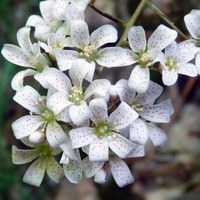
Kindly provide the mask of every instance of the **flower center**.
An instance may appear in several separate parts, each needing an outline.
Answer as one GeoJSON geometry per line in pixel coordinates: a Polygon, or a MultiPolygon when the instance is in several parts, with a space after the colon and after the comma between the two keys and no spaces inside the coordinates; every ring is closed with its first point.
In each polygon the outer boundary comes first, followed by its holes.
{"type": "Polygon", "coordinates": [[[63,48],[63,47],[61,43],[55,43],[51,45],[50,44],[49,49],[51,50],[58,49],[56,48],[61,49],[63,48]]]}
{"type": "Polygon", "coordinates": [[[78,86],[73,86],[71,89],[69,97],[69,100],[75,104],[76,105],[80,105],[81,101],[84,99],[83,90],[77,87],[78,86]]]}
{"type": "Polygon", "coordinates": [[[40,157],[47,157],[51,156],[52,150],[49,146],[50,145],[48,145],[44,143],[42,144],[38,144],[36,147],[37,152],[40,157]]]}
{"type": "Polygon", "coordinates": [[[180,63],[175,61],[176,60],[170,59],[172,58],[167,58],[166,62],[165,63],[166,67],[167,66],[170,71],[174,69],[174,70],[178,70],[180,66],[180,63]]]}
{"type": "Polygon", "coordinates": [[[134,101],[131,105],[132,108],[137,112],[143,112],[144,110],[143,106],[141,105],[139,105],[141,104],[136,101],[134,101]]]}
{"type": "Polygon", "coordinates": [[[44,109],[44,113],[43,111],[41,115],[43,117],[45,121],[50,122],[54,120],[54,116],[53,112],[47,109],[45,111],[44,109]]]}
{"type": "Polygon", "coordinates": [[[105,121],[107,120],[103,120],[101,121],[97,124],[95,126],[95,134],[100,138],[107,136],[109,136],[111,132],[111,131],[113,128],[113,124],[109,122],[105,121]]]}
{"type": "Polygon", "coordinates": [[[83,52],[80,52],[81,57],[85,59],[89,62],[91,62],[95,60],[96,58],[97,60],[97,49],[92,45],[91,45],[84,47],[85,48],[81,51],[83,52]]]}
{"type": "Polygon", "coordinates": [[[137,59],[139,64],[141,65],[139,66],[146,67],[148,63],[152,61],[150,57],[148,52],[144,51],[141,51],[141,52],[137,54],[137,58],[135,59],[137,59]]]}

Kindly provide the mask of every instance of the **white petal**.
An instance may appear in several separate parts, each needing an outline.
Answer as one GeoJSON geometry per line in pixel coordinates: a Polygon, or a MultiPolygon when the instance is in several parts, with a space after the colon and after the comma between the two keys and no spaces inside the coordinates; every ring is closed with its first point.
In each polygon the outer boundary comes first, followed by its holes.
{"type": "Polygon", "coordinates": [[[94,177],[94,181],[97,183],[101,183],[99,184],[104,183],[106,182],[107,174],[105,170],[104,169],[100,169],[95,175],[94,177]]]}
{"type": "Polygon", "coordinates": [[[52,157],[50,158],[49,159],[47,165],[46,171],[48,175],[51,179],[52,180],[56,183],[58,183],[63,179],[64,175],[63,170],[59,163],[52,157]]]}
{"type": "Polygon", "coordinates": [[[199,37],[200,33],[200,23],[199,25],[200,17],[200,11],[198,10],[193,9],[189,14],[185,15],[184,19],[185,23],[186,26],[192,37],[196,39],[200,39],[197,37],[199,37]]]}
{"type": "Polygon", "coordinates": [[[108,141],[102,139],[98,139],[96,140],[90,144],[89,149],[89,160],[93,162],[96,161],[108,161],[109,159],[109,152],[108,141]]]}
{"type": "Polygon", "coordinates": [[[156,48],[157,49],[162,50],[167,46],[173,42],[176,38],[177,37],[177,33],[176,31],[169,28],[163,25],[159,25],[155,31],[153,32],[148,41],[148,49],[156,48]]]}
{"type": "Polygon", "coordinates": [[[107,95],[110,88],[111,84],[108,80],[104,79],[96,79],[98,80],[94,80],[89,86],[86,90],[85,93],[85,98],[83,99],[86,99],[93,95],[97,95],[102,97],[107,95]]]}
{"type": "Polygon", "coordinates": [[[128,103],[132,103],[135,98],[135,94],[136,95],[134,90],[130,90],[130,88],[128,86],[128,81],[124,79],[119,80],[115,85],[115,88],[119,96],[121,101],[124,101],[128,103]]]}
{"type": "Polygon", "coordinates": [[[58,64],[59,69],[62,71],[64,71],[70,69],[74,61],[75,61],[79,58],[79,54],[75,51],[71,50],[59,50],[55,52],[56,59],[58,64]]]}
{"type": "Polygon", "coordinates": [[[168,86],[170,86],[174,84],[175,84],[176,80],[177,82],[178,76],[177,72],[176,72],[172,70],[171,71],[163,69],[162,72],[162,79],[164,84],[168,86]]]}
{"type": "Polygon", "coordinates": [[[77,160],[77,158],[73,149],[72,150],[72,146],[71,143],[70,138],[68,138],[65,143],[61,144],[60,147],[63,151],[64,154],[68,156],[66,157],[68,157],[72,160],[77,160]]]}
{"type": "Polygon", "coordinates": [[[15,164],[24,164],[32,161],[39,156],[38,155],[38,154],[36,149],[27,150],[23,150],[19,149],[15,146],[13,144],[12,149],[12,162],[15,164]]]}
{"type": "Polygon", "coordinates": [[[78,48],[83,49],[84,47],[89,45],[90,39],[89,33],[88,26],[85,21],[81,20],[76,20],[78,21],[74,21],[71,26],[71,32],[70,34],[72,42],[73,45],[78,48]]]}
{"type": "Polygon", "coordinates": [[[180,43],[179,42],[179,47],[180,49],[185,48],[189,49],[189,51],[190,49],[192,53],[195,54],[200,51],[200,47],[197,46],[197,41],[193,39],[189,39],[184,41],[180,43]]]}
{"type": "Polygon", "coordinates": [[[90,115],[89,109],[86,102],[84,101],[82,101],[80,105],[71,105],[69,108],[69,114],[73,123],[78,126],[81,125],[89,119],[90,115]]]}
{"type": "Polygon", "coordinates": [[[96,99],[91,100],[89,104],[89,108],[91,113],[92,114],[90,118],[95,124],[102,120],[103,119],[107,119],[108,117],[107,104],[105,100],[103,99],[98,98],[96,99]]]}
{"type": "Polygon", "coordinates": [[[17,91],[23,88],[24,86],[24,78],[28,76],[31,76],[37,73],[36,71],[29,69],[25,70],[24,70],[17,73],[13,78],[11,83],[12,89],[17,91]]]}
{"type": "Polygon", "coordinates": [[[24,116],[18,119],[12,123],[12,129],[16,138],[19,139],[20,139],[29,135],[38,129],[44,122],[43,122],[41,117],[40,116],[36,116],[26,115],[28,116],[24,116]]]}
{"type": "Polygon", "coordinates": [[[108,68],[113,67],[120,67],[129,65],[134,63],[134,57],[133,52],[130,51],[130,50],[119,47],[107,47],[98,51],[97,53],[98,59],[97,57],[96,62],[100,65],[108,68]]]}
{"type": "Polygon", "coordinates": [[[64,109],[56,116],[57,121],[70,122],[71,122],[71,119],[69,113],[69,108],[68,107],[64,109]]]}
{"type": "MultiPolygon", "coordinates": [[[[71,79],[73,84],[79,88],[80,87],[82,87],[82,84],[83,80],[88,72],[91,70],[90,63],[89,63],[83,59],[79,59],[74,62],[69,70],[69,75],[71,79]]],[[[92,65],[93,67],[93,62],[92,65]]]]}
{"type": "Polygon", "coordinates": [[[44,20],[41,16],[35,15],[31,15],[28,19],[26,23],[26,26],[33,26],[34,27],[38,25],[39,24],[45,25],[45,21],[44,20]]]}
{"type": "Polygon", "coordinates": [[[166,143],[167,139],[167,136],[162,129],[159,128],[152,125],[148,124],[147,128],[148,127],[149,136],[155,147],[156,146],[162,146],[166,143]]]}
{"type": "Polygon", "coordinates": [[[87,6],[91,0],[73,0],[72,2],[76,5],[79,10],[85,10],[87,6]]]}
{"type": "Polygon", "coordinates": [[[142,144],[142,145],[146,144],[146,143],[148,139],[148,130],[146,125],[144,121],[140,119],[136,119],[135,121],[131,123],[130,128],[130,140],[135,143],[142,144]]]}
{"type": "Polygon", "coordinates": [[[114,112],[113,111],[109,117],[109,121],[114,123],[114,129],[119,130],[117,129],[122,129],[126,127],[132,123],[138,116],[138,115],[127,103],[123,102],[122,102],[114,112]]]}
{"type": "Polygon", "coordinates": [[[137,96],[135,100],[136,100],[137,102],[138,100],[141,105],[149,105],[147,104],[153,105],[153,104],[155,101],[161,94],[163,90],[163,87],[156,83],[152,81],[151,80],[148,88],[146,92],[141,94],[137,94],[137,96]]]}
{"type": "Polygon", "coordinates": [[[199,74],[200,76],[200,54],[199,52],[196,56],[195,63],[199,74]]]}
{"type": "Polygon", "coordinates": [[[144,111],[140,113],[140,116],[147,120],[148,121],[159,123],[166,123],[170,122],[170,117],[172,113],[173,107],[171,102],[169,99],[159,104],[154,105],[150,106],[144,107],[144,111]]]}
{"type": "Polygon", "coordinates": [[[182,48],[178,48],[177,56],[176,61],[182,64],[188,63],[189,61],[193,60],[194,56],[194,54],[191,50],[186,48],[187,49],[182,48]]]}
{"type": "Polygon", "coordinates": [[[144,68],[138,65],[136,66],[135,66],[131,73],[131,74],[128,81],[128,86],[132,89],[139,93],[143,93],[146,92],[149,86],[150,77],[149,68],[147,67],[144,68]]]}
{"type": "Polygon", "coordinates": [[[82,162],[83,166],[83,172],[86,178],[90,178],[94,176],[103,166],[105,162],[103,161],[91,162],[89,159],[89,157],[85,157],[87,158],[84,158],[82,162]]]}
{"type": "Polygon", "coordinates": [[[40,24],[35,27],[34,37],[38,40],[44,42],[46,42],[48,39],[50,35],[51,32],[52,34],[52,30],[48,25],[44,24],[46,25],[40,25],[40,24]]]}
{"type": "Polygon", "coordinates": [[[64,173],[68,180],[72,183],[79,183],[82,179],[82,166],[81,159],[80,155],[79,150],[76,150],[76,155],[78,159],[76,160],[70,160],[68,164],[66,166],[64,163],[63,167],[64,173]]]}
{"type": "Polygon", "coordinates": [[[138,52],[142,51],[146,49],[146,39],[145,32],[143,28],[144,27],[138,26],[133,26],[129,31],[128,36],[128,40],[131,48],[134,52],[138,52]]]}
{"type": "Polygon", "coordinates": [[[145,150],[144,145],[142,145],[136,144],[133,150],[129,153],[127,157],[129,158],[142,157],[145,155],[145,150]]]}
{"type": "Polygon", "coordinates": [[[196,66],[194,64],[190,63],[186,63],[186,64],[180,66],[180,67],[177,72],[181,74],[186,75],[192,77],[194,77],[198,75],[198,71],[196,66]]]}
{"type": "Polygon", "coordinates": [[[63,153],[59,163],[62,164],[68,164],[69,162],[69,157],[64,153],[63,153]]]}
{"type": "Polygon", "coordinates": [[[27,137],[21,138],[20,141],[26,146],[33,148],[35,148],[35,145],[29,141],[29,136],[27,137]]]}
{"type": "Polygon", "coordinates": [[[30,64],[29,59],[30,59],[22,50],[22,49],[14,45],[9,44],[5,44],[1,52],[2,54],[8,61],[12,63],[20,66],[33,68],[34,67],[30,64]]]}
{"type": "Polygon", "coordinates": [[[71,105],[72,105],[72,103],[68,101],[67,97],[61,93],[60,92],[56,92],[47,99],[47,103],[46,104],[48,108],[52,111],[53,111],[54,115],[56,115],[60,113],[63,109],[71,105]]]}
{"type": "Polygon", "coordinates": [[[88,81],[91,82],[93,81],[94,74],[95,70],[96,64],[95,62],[92,62],[88,63],[89,68],[90,68],[88,72],[85,76],[84,78],[88,81]]]}
{"type": "Polygon", "coordinates": [[[47,140],[51,147],[52,146],[53,148],[57,147],[62,144],[65,143],[65,142],[67,138],[65,133],[61,127],[58,123],[54,121],[55,122],[48,123],[46,130],[46,134],[47,140]]]}
{"type": "Polygon", "coordinates": [[[72,144],[72,148],[77,148],[85,146],[89,144],[94,141],[94,140],[96,137],[93,132],[94,132],[93,128],[87,127],[82,127],[80,128],[72,129],[69,133],[72,144]]]}
{"type": "Polygon", "coordinates": [[[132,175],[130,170],[127,165],[124,161],[118,158],[115,158],[109,161],[110,169],[114,179],[119,187],[124,187],[126,185],[133,183],[134,179],[132,175]]]}
{"type": "Polygon", "coordinates": [[[118,134],[113,134],[112,139],[109,140],[109,146],[112,151],[120,157],[122,158],[126,158],[129,153],[134,149],[135,146],[136,145],[124,137],[118,134]]]}
{"type": "Polygon", "coordinates": [[[68,6],[69,0],[56,0],[54,4],[53,13],[56,19],[63,20],[65,20],[66,7],[68,6]]]}
{"type": "Polygon", "coordinates": [[[40,11],[42,16],[47,24],[49,24],[55,20],[55,18],[53,14],[53,10],[54,6],[53,8],[55,2],[53,1],[44,1],[40,2],[40,11]]]}
{"type": "Polygon", "coordinates": [[[109,43],[113,43],[117,41],[118,37],[118,34],[116,28],[111,25],[107,24],[105,25],[104,25],[100,27],[91,34],[91,45],[93,45],[97,48],[98,48],[104,45],[105,44],[109,43]]]}
{"type": "Polygon", "coordinates": [[[81,9],[77,9],[77,7],[73,4],[72,3],[68,5],[66,9],[66,14],[65,16],[67,20],[73,23],[74,20],[84,20],[84,11],[80,10],[81,9]]]}
{"type": "Polygon", "coordinates": [[[23,87],[21,90],[17,91],[14,97],[13,96],[14,101],[15,101],[19,104],[23,106],[25,108],[32,112],[36,113],[40,113],[39,109],[37,105],[38,100],[41,98],[40,94],[33,88],[27,85],[28,86],[23,87]]]}
{"type": "Polygon", "coordinates": [[[31,185],[39,187],[41,184],[42,180],[43,180],[46,168],[46,165],[42,162],[44,161],[42,157],[39,158],[30,165],[30,166],[25,173],[24,177],[23,178],[23,182],[24,182],[31,185]]]}

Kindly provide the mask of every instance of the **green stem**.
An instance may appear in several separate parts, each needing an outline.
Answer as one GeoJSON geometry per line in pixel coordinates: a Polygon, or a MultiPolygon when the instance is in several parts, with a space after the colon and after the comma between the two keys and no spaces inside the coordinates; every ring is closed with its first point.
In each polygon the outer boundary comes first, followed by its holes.
{"type": "Polygon", "coordinates": [[[147,7],[149,8],[162,19],[170,26],[178,32],[184,39],[188,39],[188,38],[181,30],[176,27],[169,17],[165,15],[162,11],[149,1],[145,2],[147,3],[147,7]]]}
{"type": "Polygon", "coordinates": [[[117,46],[120,46],[124,44],[125,43],[126,43],[127,38],[129,30],[134,24],[136,21],[141,12],[145,6],[147,2],[147,0],[141,0],[141,1],[137,8],[133,14],[128,22],[127,21],[126,27],[120,39],[117,44],[117,46]]]}
{"type": "Polygon", "coordinates": [[[114,22],[123,27],[127,24],[126,23],[120,19],[114,17],[108,14],[101,11],[93,5],[92,1],[89,5],[91,8],[101,15],[109,19],[114,22]]]}

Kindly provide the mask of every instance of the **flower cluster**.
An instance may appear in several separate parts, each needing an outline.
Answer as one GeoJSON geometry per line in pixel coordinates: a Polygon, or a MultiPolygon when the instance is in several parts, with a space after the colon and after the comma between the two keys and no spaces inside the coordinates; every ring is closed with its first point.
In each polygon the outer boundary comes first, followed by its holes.
{"type": "Polygon", "coordinates": [[[161,86],[150,80],[150,70],[155,67],[156,62],[160,67],[163,83],[168,86],[175,83],[180,73],[191,77],[196,76],[200,73],[200,26],[198,22],[200,18],[200,10],[194,10],[185,17],[185,24],[193,38],[178,44],[176,42],[177,32],[163,25],[159,25],[147,41],[144,29],[140,26],[132,26],[128,33],[128,40],[129,48],[115,46],[118,39],[118,33],[115,27],[109,24],[103,25],[90,34],[89,28],[84,19],[84,12],[91,0],[45,0],[40,3],[41,16],[33,15],[28,18],[26,25],[17,32],[17,39],[19,46],[5,44],[2,50],[3,56],[9,61],[26,69],[17,73],[14,77],[11,84],[16,93],[13,100],[28,110],[29,114],[18,119],[11,125],[15,136],[27,146],[29,150],[22,150],[13,145],[12,152],[12,159],[15,164],[32,163],[23,177],[23,181],[34,186],[40,186],[45,173],[55,182],[59,182],[65,176],[71,183],[79,183],[84,176],[88,178],[93,177],[96,182],[101,183],[105,182],[109,169],[117,184],[122,187],[135,181],[132,174],[124,159],[129,158],[141,157],[145,155],[145,145],[150,138],[154,146],[163,146],[167,140],[167,135],[154,123],[168,123],[173,112],[173,107],[169,99],[159,103],[155,102],[164,90],[161,86]],[[111,85],[110,80],[94,78],[97,72],[105,68],[134,66],[128,80],[122,79],[111,85]],[[32,76],[47,92],[41,96],[38,91],[29,85],[24,85],[24,79],[28,76],[32,76]],[[35,43],[31,41],[31,32],[33,28],[35,43]],[[195,58],[195,65],[191,62],[195,58]]]}

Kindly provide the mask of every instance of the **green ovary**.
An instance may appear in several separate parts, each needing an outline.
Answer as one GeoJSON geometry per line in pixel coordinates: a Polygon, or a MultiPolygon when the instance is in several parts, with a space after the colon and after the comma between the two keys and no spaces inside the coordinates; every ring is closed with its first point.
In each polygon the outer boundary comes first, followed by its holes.
{"type": "Polygon", "coordinates": [[[84,99],[83,90],[78,88],[77,86],[73,86],[71,89],[69,96],[69,100],[76,105],[80,105],[81,101],[84,99]]]}
{"type": "Polygon", "coordinates": [[[111,132],[111,131],[113,128],[113,124],[106,121],[107,120],[102,120],[102,121],[95,125],[95,134],[100,138],[107,136],[109,136],[111,132]]]}
{"type": "Polygon", "coordinates": [[[38,144],[36,147],[38,155],[41,157],[50,157],[52,152],[52,149],[47,145],[49,144],[38,144]]]}
{"type": "Polygon", "coordinates": [[[180,63],[175,61],[176,60],[170,59],[172,58],[167,58],[166,62],[165,63],[165,64],[167,67],[169,71],[174,70],[178,70],[180,66],[180,63]]]}
{"type": "Polygon", "coordinates": [[[91,62],[98,58],[97,53],[97,49],[92,45],[91,45],[84,47],[84,48],[80,53],[81,57],[88,61],[89,62],[91,62]]]}

